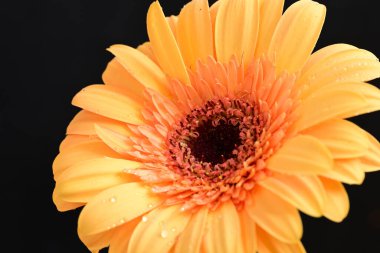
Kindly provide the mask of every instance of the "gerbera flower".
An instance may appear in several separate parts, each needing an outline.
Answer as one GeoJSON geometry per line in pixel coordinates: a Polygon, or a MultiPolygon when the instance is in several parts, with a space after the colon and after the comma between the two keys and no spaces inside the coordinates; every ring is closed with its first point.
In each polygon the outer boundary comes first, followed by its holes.
{"type": "Polygon", "coordinates": [[[115,57],[108,65],[103,75],[104,85],[89,85],[74,97],[73,104],[83,109],[71,122],[53,167],[56,183],[53,198],[58,210],[64,211],[84,206],[79,218],[78,229],[79,237],[93,253],[108,246],[111,253],[124,252],[138,253],[143,252],[305,252],[301,242],[302,226],[299,211],[315,217],[324,216],[339,223],[346,216],[349,208],[348,197],[342,183],[361,184],[366,172],[380,170],[380,145],[374,137],[346,119],[350,117],[380,109],[380,91],[366,82],[380,76],[380,65],[377,58],[369,52],[346,44],[337,44],[323,48],[311,54],[321,31],[325,16],[325,6],[312,1],[302,0],[293,4],[282,16],[283,0],[220,0],[210,7],[206,0],[193,0],[182,9],[178,17],[166,18],[158,2],[151,3],[147,17],[149,41],[135,49],[124,45],[114,45],[108,49],[115,57]]]}

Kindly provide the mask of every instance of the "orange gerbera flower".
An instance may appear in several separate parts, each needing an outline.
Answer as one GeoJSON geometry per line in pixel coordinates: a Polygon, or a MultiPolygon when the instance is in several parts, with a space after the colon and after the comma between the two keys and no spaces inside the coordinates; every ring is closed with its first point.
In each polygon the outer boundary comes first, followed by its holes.
{"type": "Polygon", "coordinates": [[[369,52],[346,44],[338,44],[326,47],[311,54],[320,33],[325,17],[325,6],[309,0],[302,0],[293,4],[282,16],[283,0],[220,0],[210,7],[206,0],[193,0],[184,7],[178,17],[166,18],[158,2],[151,3],[147,17],[147,27],[150,40],[136,49],[123,45],[114,45],[108,49],[115,57],[109,64],[103,75],[104,85],[90,85],[74,96],[73,104],[83,109],[71,122],[53,167],[56,183],[53,198],[58,209],[62,211],[84,206],[79,219],[78,232],[81,239],[92,252],[108,246],[111,253],[172,252],[248,252],[272,252],[290,253],[305,252],[301,242],[302,226],[299,210],[314,217],[324,216],[338,223],[346,216],[349,208],[348,197],[342,183],[361,184],[366,172],[380,170],[380,146],[375,138],[345,118],[380,109],[380,91],[366,82],[380,76],[380,65],[377,58],[369,52]]]}

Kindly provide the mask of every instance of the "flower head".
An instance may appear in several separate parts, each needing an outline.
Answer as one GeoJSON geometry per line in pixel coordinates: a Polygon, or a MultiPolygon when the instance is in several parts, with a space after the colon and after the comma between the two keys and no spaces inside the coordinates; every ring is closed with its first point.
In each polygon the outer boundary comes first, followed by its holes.
{"type": "Polygon", "coordinates": [[[380,109],[380,93],[377,88],[364,82],[380,77],[380,64],[377,58],[369,52],[346,44],[337,44],[312,52],[321,31],[325,16],[325,7],[313,1],[302,0],[293,4],[282,16],[283,0],[220,0],[210,7],[206,0],[193,0],[182,9],[178,17],[165,17],[158,2],[151,3],[147,17],[148,41],[136,49],[123,45],[114,45],[108,49],[115,57],[108,65],[103,75],[104,85],[89,85],[74,97],[73,104],[83,109],[71,122],[53,167],[56,183],[53,198],[59,210],[64,211],[84,206],[79,218],[78,232],[81,239],[92,252],[108,246],[110,252],[300,252],[306,252],[301,244],[302,226],[299,211],[315,217],[324,216],[337,223],[346,217],[349,207],[348,198],[342,183],[361,184],[366,173],[380,169],[380,145],[374,137],[346,119],[350,117],[380,109]]]}

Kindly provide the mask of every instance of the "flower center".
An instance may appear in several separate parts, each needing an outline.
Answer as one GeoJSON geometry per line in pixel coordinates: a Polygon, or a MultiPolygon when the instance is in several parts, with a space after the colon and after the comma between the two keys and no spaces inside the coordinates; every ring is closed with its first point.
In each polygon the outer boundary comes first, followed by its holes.
{"type": "Polygon", "coordinates": [[[190,149],[192,154],[197,162],[203,162],[210,163],[213,165],[225,163],[224,162],[229,159],[237,156],[231,152],[235,149],[242,144],[239,135],[240,131],[239,124],[234,125],[225,121],[219,122],[220,125],[214,126],[212,121],[210,120],[205,122],[194,130],[198,133],[198,137],[189,138],[191,139],[186,143],[190,149]]]}
{"type": "Polygon", "coordinates": [[[173,130],[168,135],[169,156],[171,161],[171,167],[177,174],[188,177],[192,180],[200,179],[205,180],[211,183],[216,183],[226,179],[230,179],[234,177],[235,171],[241,168],[246,159],[255,155],[257,148],[256,141],[260,139],[266,120],[256,107],[247,101],[237,99],[221,98],[207,101],[202,107],[196,107],[178,123],[173,126],[173,130]]]}

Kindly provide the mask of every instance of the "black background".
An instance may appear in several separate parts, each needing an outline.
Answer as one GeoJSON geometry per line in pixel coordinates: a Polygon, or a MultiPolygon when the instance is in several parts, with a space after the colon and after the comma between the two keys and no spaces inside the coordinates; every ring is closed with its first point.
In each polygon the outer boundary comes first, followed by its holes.
{"type": "MultiPolygon", "coordinates": [[[[61,213],[56,210],[51,198],[54,186],[51,165],[58,152],[58,147],[65,134],[65,128],[78,110],[71,105],[71,98],[87,84],[101,83],[101,74],[112,55],[104,50],[111,45],[119,43],[136,46],[147,40],[145,22],[146,12],[151,1],[112,0],[108,1],[73,0],[51,0],[46,2],[30,1],[20,4],[16,1],[8,6],[2,6],[5,16],[3,34],[8,34],[6,39],[11,38],[3,48],[2,62],[7,65],[7,70],[3,73],[0,88],[0,141],[2,149],[0,153],[2,175],[1,192],[2,208],[6,213],[3,223],[10,223],[6,230],[11,240],[17,239],[18,243],[4,244],[12,247],[12,252],[24,252],[23,248],[27,247],[33,252],[57,253],[62,252],[88,252],[78,238],[76,232],[76,224],[79,210],[61,213]]],[[[304,234],[303,241],[308,252],[313,253],[325,252],[329,253],[380,252],[380,172],[368,174],[363,186],[346,186],[351,202],[351,209],[348,217],[339,225],[322,218],[315,219],[304,216],[304,234]]],[[[328,9],[327,18],[317,49],[330,44],[343,42],[367,49],[380,56],[379,20],[378,22],[379,2],[372,0],[334,0],[326,4],[328,9]]],[[[354,121],[380,139],[380,112],[355,118],[354,121]]],[[[172,0],[161,0],[166,15],[177,14],[186,1],[172,0]]],[[[286,1],[287,6],[294,1],[286,1]]],[[[379,81],[374,81],[375,84],[379,87],[379,81]]]]}

